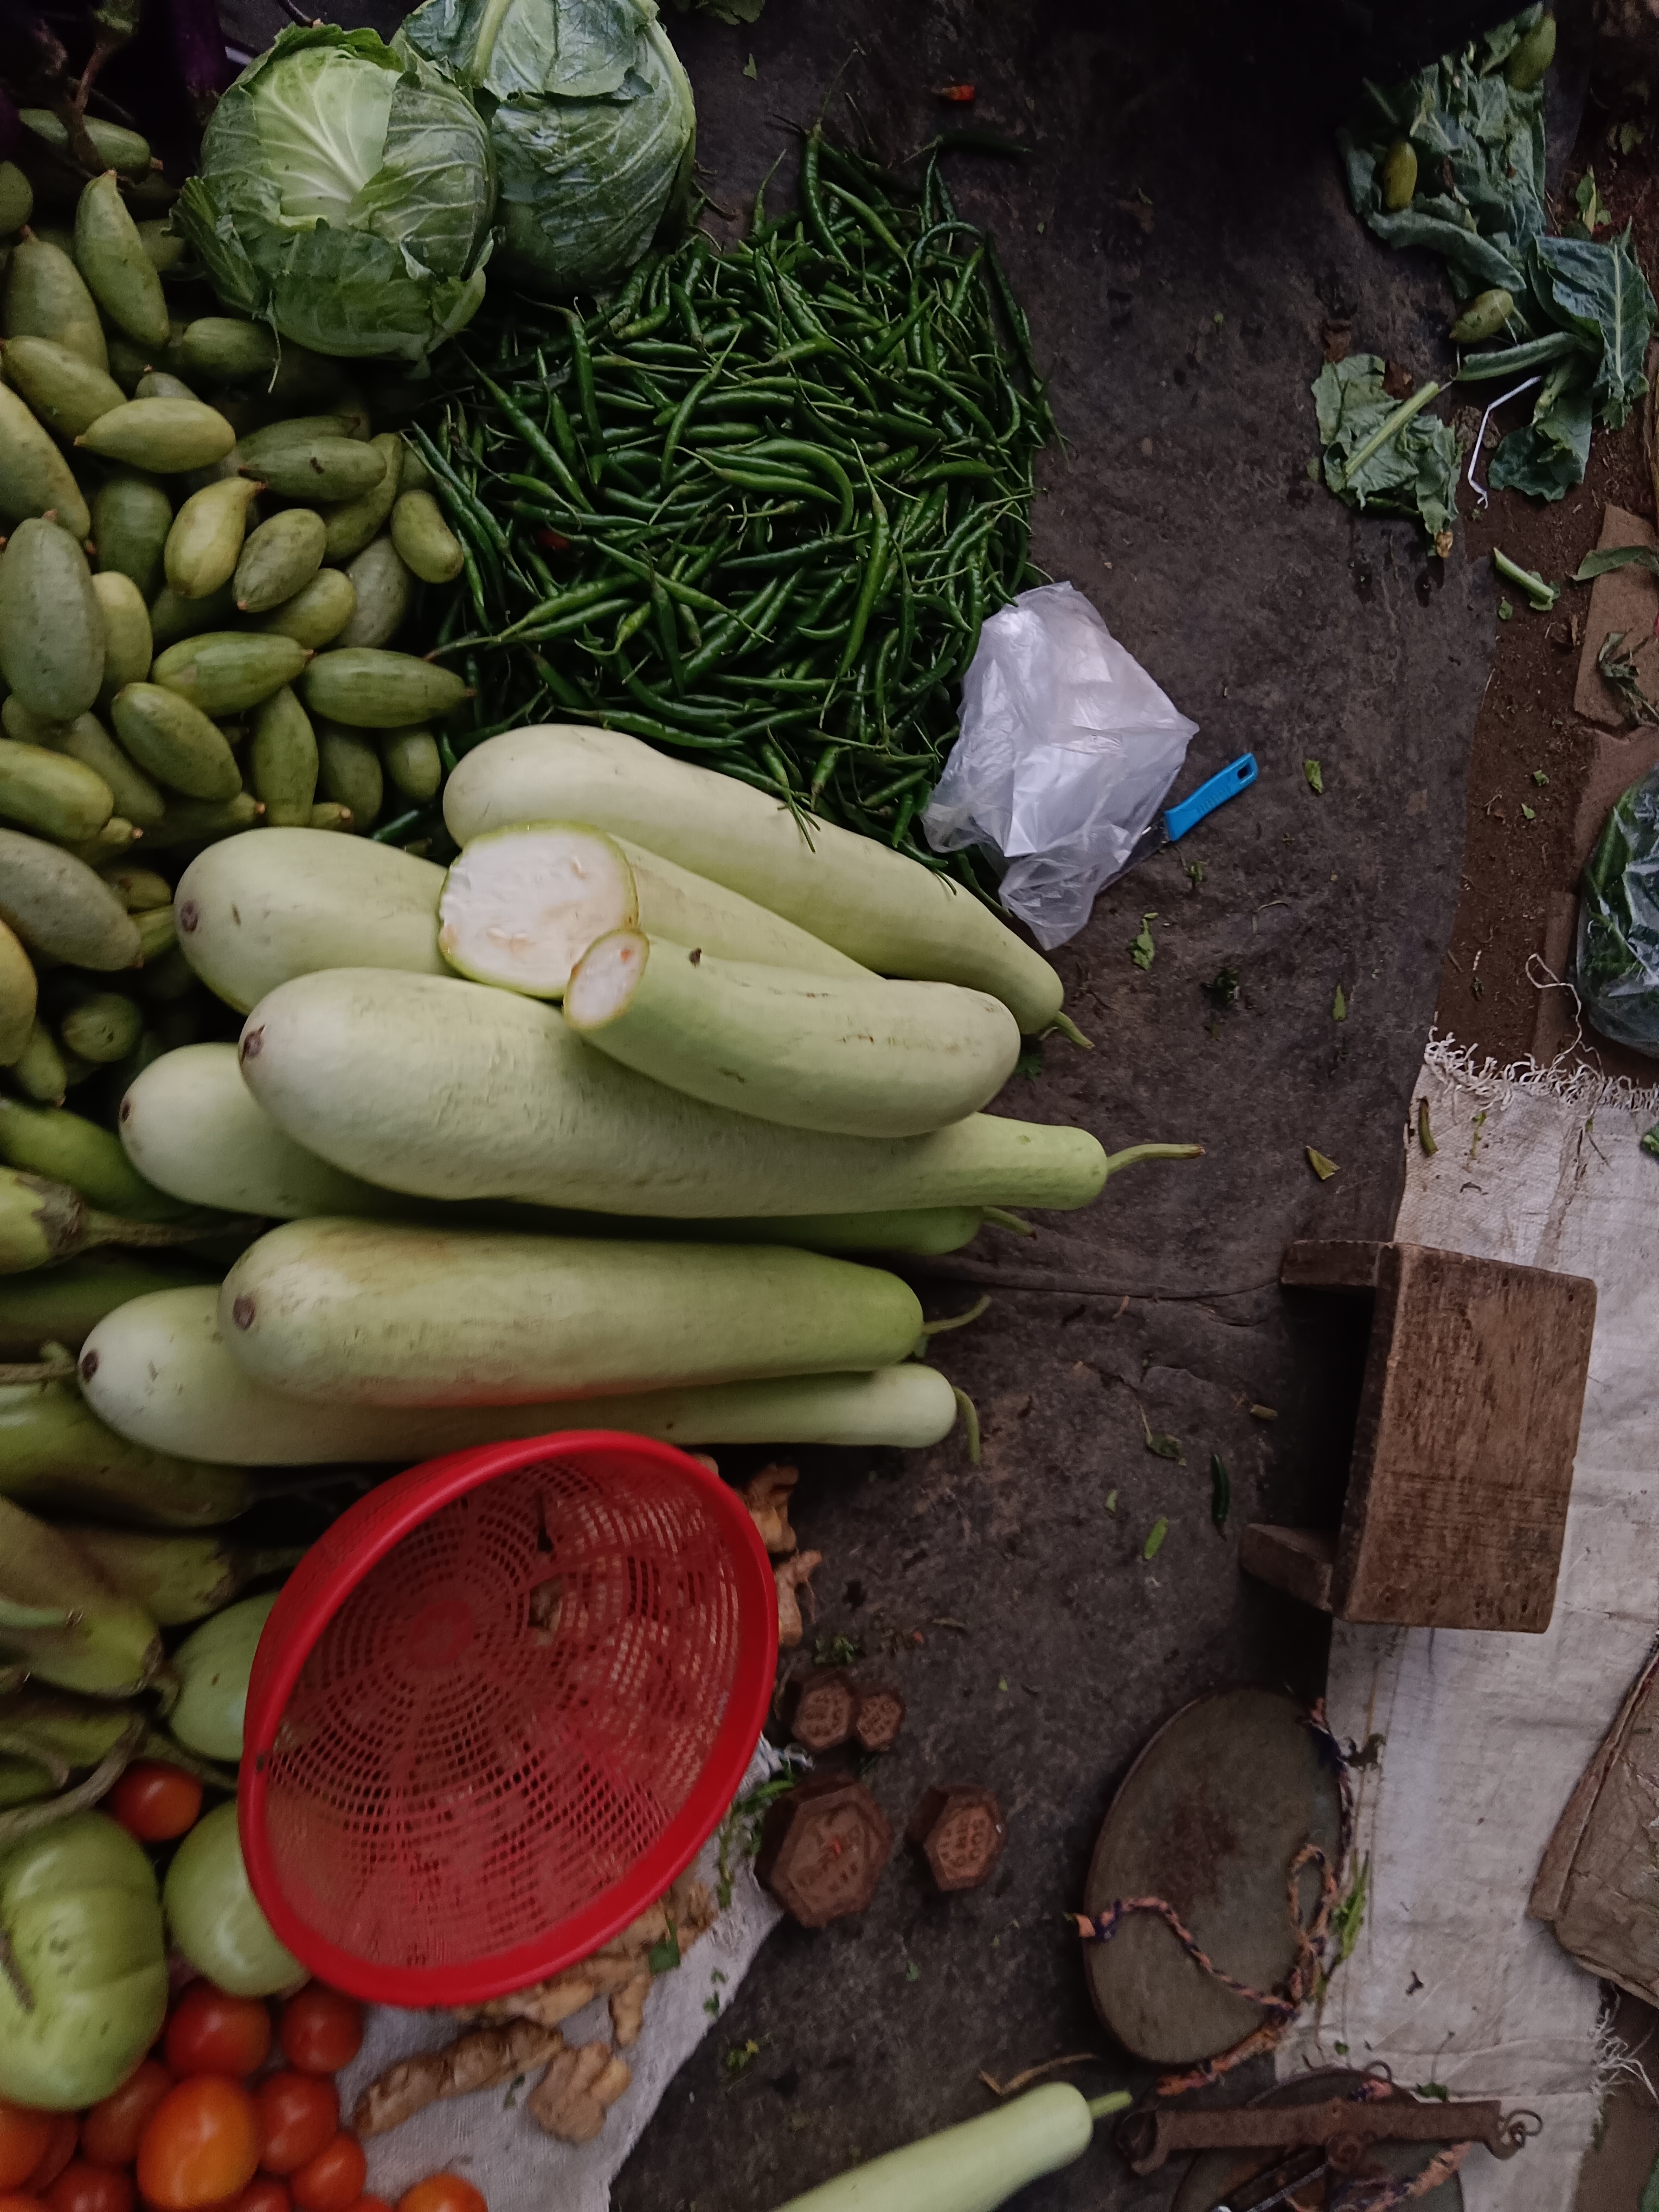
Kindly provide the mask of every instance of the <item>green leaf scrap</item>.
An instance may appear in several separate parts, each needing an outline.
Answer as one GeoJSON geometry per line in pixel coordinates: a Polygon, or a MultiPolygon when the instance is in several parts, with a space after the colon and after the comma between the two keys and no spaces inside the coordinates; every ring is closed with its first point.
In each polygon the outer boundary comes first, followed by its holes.
{"type": "Polygon", "coordinates": [[[1310,1165],[1322,1182],[1328,1181],[1340,1171],[1338,1164],[1313,1146],[1305,1146],[1305,1154],[1310,1165]]]}
{"type": "Polygon", "coordinates": [[[1315,757],[1304,760],[1303,767],[1304,777],[1310,789],[1317,795],[1322,795],[1323,791],[1322,771],[1320,761],[1315,757]]]}
{"type": "Polygon", "coordinates": [[[1143,913],[1140,931],[1129,945],[1129,953],[1133,964],[1143,972],[1150,969],[1155,957],[1156,949],[1149,923],[1158,916],[1155,910],[1143,913]]]}
{"type": "Polygon", "coordinates": [[[1421,1152],[1426,1157],[1432,1157],[1437,1152],[1438,1147],[1431,1129],[1428,1100],[1425,1097],[1419,1100],[1417,1117],[1417,1136],[1421,1152]]]}
{"type": "Polygon", "coordinates": [[[1596,661],[1598,674],[1620,699],[1630,720],[1636,722],[1659,722],[1659,708],[1644,690],[1633,659],[1617,652],[1627,634],[1622,630],[1609,633],[1598,652],[1596,661]]]}
{"type": "Polygon", "coordinates": [[[1168,1533],[1169,1525],[1167,1518],[1161,1517],[1155,1522],[1146,1540],[1143,1547],[1143,1560],[1149,1562],[1157,1557],[1164,1544],[1168,1533]]]}
{"type": "Polygon", "coordinates": [[[1232,967],[1222,967],[1214,979],[1202,987],[1214,1005],[1221,1011],[1230,1010],[1237,1004],[1240,991],[1240,970],[1232,967]]]}
{"type": "Polygon", "coordinates": [[[1659,1123],[1656,1123],[1644,1133],[1639,1140],[1639,1148],[1650,1156],[1659,1158],[1659,1123]]]}
{"type": "Polygon", "coordinates": [[[1626,545],[1594,550],[1585,556],[1571,580],[1576,582],[1589,581],[1604,574],[1631,565],[1644,567],[1659,578],[1659,551],[1645,545],[1626,545]]]}
{"type": "Polygon", "coordinates": [[[1140,1412],[1146,1449],[1155,1455],[1184,1465],[1184,1452],[1180,1440],[1171,1434],[1152,1432],[1143,1408],[1138,1408],[1140,1412]]]}
{"type": "Polygon", "coordinates": [[[1363,1926],[1368,1900],[1370,1860],[1367,1853],[1346,1895],[1332,1911],[1331,1926],[1337,1942],[1337,1964],[1346,1960],[1353,1951],[1363,1926]]]}
{"type": "Polygon", "coordinates": [[[1346,1022],[1348,1012],[1348,1003],[1341,984],[1339,982],[1335,988],[1332,1008],[1332,1018],[1338,1023],[1346,1022]]]}

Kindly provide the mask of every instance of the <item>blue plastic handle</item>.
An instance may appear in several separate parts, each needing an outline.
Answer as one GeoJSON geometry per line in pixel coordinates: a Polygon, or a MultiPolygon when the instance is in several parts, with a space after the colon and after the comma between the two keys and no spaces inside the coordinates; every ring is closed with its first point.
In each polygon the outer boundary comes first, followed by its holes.
{"type": "Polygon", "coordinates": [[[1165,811],[1163,820],[1170,841],[1176,842],[1200,821],[1256,781],[1258,771],[1255,756],[1247,752],[1209,779],[1195,792],[1165,811]]]}

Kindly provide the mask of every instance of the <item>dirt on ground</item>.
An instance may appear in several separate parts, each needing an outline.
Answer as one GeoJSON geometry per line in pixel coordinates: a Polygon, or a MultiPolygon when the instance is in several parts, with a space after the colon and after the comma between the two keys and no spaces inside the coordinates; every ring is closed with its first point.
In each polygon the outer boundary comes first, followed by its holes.
{"type": "MultiPolygon", "coordinates": [[[[1559,926],[1551,943],[1551,906],[1575,890],[1583,856],[1577,825],[1602,732],[1575,714],[1573,702],[1590,587],[1565,581],[1598,542],[1604,508],[1610,504],[1652,519],[1656,501],[1644,413],[1636,410],[1620,431],[1595,431],[1586,481],[1561,501],[1546,506],[1512,492],[1494,492],[1484,510],[1464,486],[1467,557],[1483,560],[1496,547],[1563,590],[1551,612],[1532,611],[1519,590],[1494,582],[1495,660],[1479,715],[1470,763],[1461,895],[1437,999],[1437,1028],[1501,1063],[1566,1049],[1573,1059],[1646,1085],[1659,1080],[1659,1063],[1585,1030],[1575,1046],[1571,1000],[1560,1000],[1559,926]],[[1540,992],[1559,994],[1555,1007],[1540,1007],[1540,992]]],[[[1578,181],[1589,171],[1616,229],[1632,222],[1635,254],[1651,281],[1659,269],[1659,120],[1648,123],[1638,84],[1591,82],[1578,140],[1553,214],[1559,225],[1574,216],[1578,181]]],[[[1505,429],[1523,419],[1531,394],[1497,418],[1505,429]]],[[[1476,473],[1484,483],[1496,438],[1491,431],[1476,473]]]]}

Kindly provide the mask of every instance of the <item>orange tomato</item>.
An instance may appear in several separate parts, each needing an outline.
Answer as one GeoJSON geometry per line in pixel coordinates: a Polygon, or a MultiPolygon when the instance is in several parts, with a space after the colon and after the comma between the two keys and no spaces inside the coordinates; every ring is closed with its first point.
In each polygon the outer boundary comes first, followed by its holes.
{"type": "Polygon", "coordinates": [[[259,2137],[258,2114],[252,2096],[240,2083],[217,2075],[198,2075],[176,2084],[156,2107],[143,2130],[137,2160],[137,2185],[145,2200],[159,2212],[193,2212],[236,2197],[253,2178],[258,2165],[259,2137]]]}
{"type": "Polygon", "coordinates": [[[362,2041],[362,2008],[356,2001],[314,1981],[289,1998],[282,2010],[279,2032],[282,2050],[290,2067],[305,2073],[327,2075],[337,2072],[356,2057],[362,2041]]]}
{"type": "Polygon", "coordinates": [[[301,2212],[349,2212],[362,2195],[366,2172],[366,2158],[356,2139],[341,2131],[289,2178],[294,2203],[301,2212]]]}
{"type": "Polygon", "coordinates": [[[19,2189],[28,2180],[47,2152],[52,2138],[53,2115],[0,2100],[0,2192],[19,2189]]]}
{"type": "Polygon", "coordinates": [[[143,2060],[121,2087],[85,2112],[82,2124],[82,2148],[86,2158],[97,2165],[115,2167],[131,2165],[137,2157],[140,2139],[149,2118],[173,2085],[170,2073],[154,2057],[143,2060]]]}
{"type": "Polygon", "coordinates": [[[398,2201],[398,2212],[489,2212],[485,2197],[473,2185],[454,2173],[441,2172],[414,2185],[398,2201]]]}
{"type": "Polygon", "coordinates": [[[315,2158],[340,2131],[338,2094],[331,2080],[292,2070],[269,2075],[253,2090],[261,2130],[260,2167],[277,2176],[293,2175],[315,2158]]]}
{"type": "Polygon", "coordinates": [[[180,1996],[167,2024],[164,2049],[167,2066],[179,2076],[209,2072],[240,2077],[254,2075],[270,2057],[273,2029],[269,2008],[262,2001],[229,1995],[204,1980],[191,1983],[180,1996]]]}

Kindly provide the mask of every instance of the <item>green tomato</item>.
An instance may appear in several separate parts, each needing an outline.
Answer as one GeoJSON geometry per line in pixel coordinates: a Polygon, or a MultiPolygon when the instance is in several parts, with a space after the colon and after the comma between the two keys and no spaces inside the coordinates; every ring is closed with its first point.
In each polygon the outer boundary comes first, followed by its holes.
{"type": "Polygon", "coordinates": [[[172,1664],[183,1686],[168,1723],[179,1741],[204,1758],[234,1763],[241,1757],[245,1709],[250,1674],[259,1638],[277,1594],[270,1593],[232,1605],[200,1626],[174,1653],[172,1664]]]}
{"type": "Polygon", "coordinates": [[[293,1990],[307,1979],[307,1970],[279,1942],[252,1893],[242,1860],[234,1802],[227,1802],[201,1818],[179,1844],[167,1876],[162,1901],[173,1941],[191,1966],[221,1989],[241,1997],[264,1996],[293,1990]]]}
{"type": "Polygon", "coordinates": [[[9,1947],[9,1970],[0,1973],[0,2094],[18,2103],[57,2111],[75,2110],[100,2100],[118,2087],[155,2040],[165,2021],[168,1987],[161,1918],[153,1869],[140,1845],[112,1820],[94,1811],[75,1814],[0,1851],[0,1930],[9,1947]]]}

